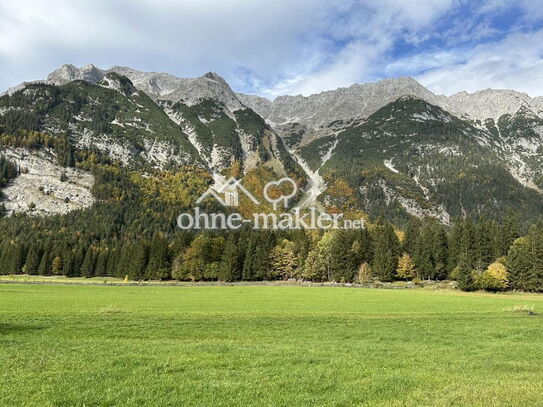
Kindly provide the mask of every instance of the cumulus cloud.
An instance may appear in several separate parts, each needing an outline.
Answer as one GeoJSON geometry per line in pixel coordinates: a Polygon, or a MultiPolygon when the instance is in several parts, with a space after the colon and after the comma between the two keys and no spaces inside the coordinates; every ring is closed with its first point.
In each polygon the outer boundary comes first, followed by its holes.
{"type": "Polygon", "coordinates": [[[540,34],[535,27],[543,17],[543,8],[538,0],[518,0],[515,7],[520,16],[515,25],[505,30],[492,24],[494,15],[507,15],[511,2],[500,0],[469,2],[450,0],[347,0],[336,2],[325,0],[119,0],[114,2],[103,0],[48,0],[0,0],[0,90],[23,81],[42,78],[64,62],[81,66],[90,63],[105,68],[115,65],[124,65],[143,70],[168,72],[180,76],[196,76],[212,70],[224,76],[235,90],[273,97],[283,94],[307,94],[391,76],[415,76],[434,90],[445,93],[457,91],[461,85],[470,91],[486,87],[514,87],[533,93],[540,93],[541,63],[540,34]]]}
{"type": "MultiPolygon", "coordinates": [[[[524,92],[532,96],[538,96],[543,95],[543,29],[534,33],[527,34],[519,33],[512,34],[500,41],[477,46],[469,50],[462,49],[450,51],[449,63],[434,63],[432,68],[417,78],[421,83],[436,92],[449,95],[457,92],[464,91],[472,92],[487,88],[513,89],[524,92]]],[[[420,58],[419,71],[425,63],[430,64],[440,55],[427,55],[426,58],[420,58]]]]}
{"type": "Polygon", "coordinates": [[[392,0],[351,1],[340,10],[335,10],[326,31],[334,40],[343,43],[341,47],[331,50],[329,60],[320,64],[310,63],[306,66],[299,67],[299,71],[290,74],[288,78],[275,84],[272,88],[264,89],[264,93],[273,96],[284,94],[301,94],[306,95],[340,87],[348,86],[355,82],[379,79],[381,71],[387,60],[387,52],[397,37],[401,36],[409,42],[418,42],[418,32],[427,27],[450,7],[451,0],[430,0],[397,2],[392,0]]]}
{"type": "Polygon", "coordinates": [[[166,71],[183,76],[192,76],[215,70],[235,82],[237,71],[241,68],[254,73],[255,78],[268,78],[285,71],[297,61],[315,58],[322,48],[318,37],[312,39],[311,28],[319,25],[327,13],[323,12],[328,6],[326,0],[276,0],[272,2],[265,0],[230,0],[138,1],[120,0],[115,2],[100,0],[89,1],[51,0],[47,2],[36,0],[0,0],[0,70],[2,81],[25,80],[39,78],[62,63],[81,65],[92,63],[104,67],[115,65],[128,65],[141,69],[166,71]],[[304,49],[305,44],[312,45],[304,49]]]}

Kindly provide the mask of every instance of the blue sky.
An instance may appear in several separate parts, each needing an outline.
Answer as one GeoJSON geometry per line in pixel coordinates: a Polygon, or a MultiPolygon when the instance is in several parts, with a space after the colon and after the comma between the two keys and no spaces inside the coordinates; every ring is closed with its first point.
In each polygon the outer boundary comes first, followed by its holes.
{"type": "Polygon", "coordinates": [[[361,82],[375,81],[387,77],[412,76],[437,93],[451,94],[463,90],[471,92],[487,88],[511,88],[536,96],[543,95],[543,0],[488,0],[484,1],[446,0],[181,0],[34,0],[0,0],[0,90],[24,81],[42,78],[64,62],[80,66],[92,63],[102,68],[121,65],[143,70],[166,72],[185,77],[198,76],[208,71],[218,72],[238,91],[258,94],[272,98],[284,94],[309,94],[361,82]]]}

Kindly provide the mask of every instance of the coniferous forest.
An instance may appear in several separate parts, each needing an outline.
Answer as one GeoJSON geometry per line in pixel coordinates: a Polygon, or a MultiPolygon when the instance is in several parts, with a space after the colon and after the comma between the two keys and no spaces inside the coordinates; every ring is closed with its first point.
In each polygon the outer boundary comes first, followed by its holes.
{"type": "MultiPolygon", "coordinates": [[[[483,218],[458,220],[448,227],[434,220],[412,220],[401,226],[395,226],[380,218],[370,220],[363,230],[305,231],[255,231],[251,229],[197,233],[178,229],[174,220],[181,209],[187,208],[209,183],[209,176],[202,170],[190,167],[160,172],[144,179],[129,169],[121,167],[97,152],[75,152],[69,151],[61,161],[68,166],[74,156],[78,166],[92,171],[96,180],[93,191],[98,200],[92,208],[63,215],[44,217],[16,215],[0,219],[0,268],[4,274],[61,275],[72,277],[110,276],[138,280],[217,281],[231,282],[293,279],[316,282],[358,283],[385,282],[400,280],[455,280],[462,290],[484,289],[494,291],[509,290],[543,291],[543,224],[537,224],[525,230],[511,210],[500,222],[483,218]]],[[[18,170],[5,159],[0,164],[2,182],[6,183],[18,170]]]]}
{"type": "MultiPolygon", "coordinates": [[[[363,230],[307,231],[255,231],[250,229],[199,233],[177,229],[176,219],[181,212],[189,209],[212,182],[211,174],[200,165],[182,165],[172,162],[159,169],[142,160],[128,166],[92,145],[82,148],[76,146],[77,136],[66,130],[53,136],[40,131],[40,116],[11,109],[0,121],[0,151],[8,148],[43,152],[54,158],[56,165],[67,168],[73,167],[91,173],[95,179],[92,194],[96,201],[92,207],[60,215],[42,217],[18,213],[8,214],[0,202],[0,269],[2,274],[59,275],[82,277],[111,276],[134,280],[224,281],[300,280],[317,282],[362,283],[400,281],[454,280],[462,290],[484,289],[493,291],[510,290],[543,291],[543,224],[529,224],[534,220],[515,210],[492,212],[472,212],[460,219],[441,223],[432,218],[422,219],[379,210],[364,214],[367,228],[363,230]]],[[[349,177],[329,178],[328,196],[335,197],[333,210],[361,212],[362,204],[353,197],[354,185],[361,180],[358,189],[365,187],[368,170],[351,165],[349,177]]],[[[245,174],[244,183],[255,190],[274,177],[269,166],[261,165],[245,174]]],[[[26,171],[5,158],[0,158],[0,188],[6,187],[11,179],[26,171]]],[[[58,98],[36,110],[54,111],[60,122],[75,113],[62,108],[62,98],[58,98]]],[[[258,119],[244,120],[237,119],[261,139],[269,131],[258,119]]],[[[109,130],[111,117],[94,112],[92,129],[97,132],[109,130]]],[[[223,174],[240,178],[243,163],[235,161],[223,174]]],[[[263,161],[271,152],[264,144],[256,150],[263,161]]],[[[297,178],[297,167],[293,165],[284,167],[292,177],[297,178]]],[[[224,130],[229,119],[220,116],[222,127],[213,128],[215,132],[224,130]]],[[[86,88],[91,85],[76,83],[66,88],[86,88]]],[[[208,202],[206,209],[224,210],[208,202]]],[[[27,97],[22,93],[16,93],[11,99],[27,97]]],[[[152,103],[142,95],[141,103],[152,103]]],[[[106,92],[97,88],[91,88],[92,92],[106,92]]],[[[380,188],[379,201],[385,199],[380,188]]],[[[156,112],[162,123],[165,118],[156,112]]],[[[118,95],[107,93],[110,98],[118,95]]]]}

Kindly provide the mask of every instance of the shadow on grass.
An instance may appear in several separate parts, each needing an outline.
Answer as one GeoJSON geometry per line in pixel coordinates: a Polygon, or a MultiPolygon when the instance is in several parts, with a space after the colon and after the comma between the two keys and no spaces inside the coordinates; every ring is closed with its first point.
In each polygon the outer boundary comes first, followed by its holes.
{"type": "Polygon", "coordinates": [[[30,325],[12,324],[0,323],[0,335],[23,333],[31,332],[41,330],[46,328],[43,326],[30,325]]]}

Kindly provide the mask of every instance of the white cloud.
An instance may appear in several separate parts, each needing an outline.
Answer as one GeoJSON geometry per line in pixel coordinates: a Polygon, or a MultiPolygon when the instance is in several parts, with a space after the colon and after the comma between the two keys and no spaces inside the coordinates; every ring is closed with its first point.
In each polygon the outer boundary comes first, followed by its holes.
{"type": "MultiPolygon", "coordinates": [[[[461,49],[450,52],[450,63],[435,64],[429,71],[417,77],[420,82],[435,92],[449,95],[463,90],[471,92],[487,88],[512,89],[524,92],[532,96],[543,95],[543,30],[534,33],[526,34],[519,33],[511,34],[502,41],[480,45],[470,50],[461,49]]],[[[419,70],[423,65],[423,61],[430,63],[439,55],[425,55],[416,57],[421,63],[419,70]]],[[[409,65],[409,61],[405,61],[404,65],[409,65]]],[[[416,66],[416,61],[412,61],[416,66]]]]}
{"type": "Polygon", "coordinates": [[[348,86],[360,80],[361,76],[367,76],[370,70],[370,63],[376,59],[382,49],[376,46],[368,47],[364,44],[360,43],[352,42],[345,47],[341,52],[336,55],[335,61],[316,72],[308,72],[306,75],[302,74],[294,75],[278,83],[273,88],[263,89],[264,93],[270,96],[275,96],[287,94],[300,94],[307,95],[331,89],[348,86]]]}
{"type": "Polygon", "coordinates": [[[306,95],[349,85],[356,82],[374,80],[378,71],[382,68],[387,58],[386,53],[395,39],[400,35],[410,37],[412,41],[417,41],[416,33],[429,25],[452,5],[450,0],[409,0],[402,2],[391,0],[350,1],[348,6],[344,6],[339,19],[335,16],[327,31],[334,39],[346,42],[344,46],[333,54],[333,60],[326,64],[315,64],[313,60],[271,87],[262,92],[271,97],[284,94],[301,94],[306,95]]]}
{"type": "MultiPolygon", "coordinates": [[[[42,78],[64,62],[81,66],[91,62],[104,68],[114,65],[127,65],[137,69],[168,72],[181,76],[197,76],[211,69],[224,76],[234,89],[273,97],[282,94],[309,94],[387,76],[413,75],[437,91],[451,93],[463,86],[470,90],[502,86],[515,87],[532,93],[542,93],[540,69],[541,34],[520,34],[520,28],[506,40],[472,48],[461,45],[474,39],[487,40],[497,32],[488,22],[489,17],[511,6],[504,0],[485,0],[472,16],[461,16],[441,31],[437,22],[464,2],[456,0],[273,0],[78,0],[0,0],[0,90],[26,80],[42,78]],[[430,38],[440,38],[446,46],[441,49],[427,49],[399,59],[391,52],[397,40],[414,49],[430,38]]],[[[525,9],[525,16],[519,24],[524,28],[543,16],[540,0],[519,0],[518,5],[525,9]]]]}
{"type": "MultiPolygon", "coordinates": [[[[52,0],[45,2],[38,0],[0,0],[0,76],[2,82],[7,77],[15,78],[19,81],[43,77],[47,72],[63,63],[85,64],[92,63],[104,67],[115,65],[129,65],[142,69],[167,71],[180,75],[199,75],[211,69],[235,80],[235,68],[242,67],[267,80],[278,72],[283,72],[298,61],[313,58],[320,53],[320,39],[308,37],[312,27],[320,26],[327,4],[327,0],[276,0],[272,2],[265,0],[232,0],[136,1],[122,0],[114,2],[85,0],[76,2],[69,0],[52,0]],[[301,52],[305,45],[308,49],[301,52]]],[[[0,83],[4,87],[13,83],[0,83]]]]}

